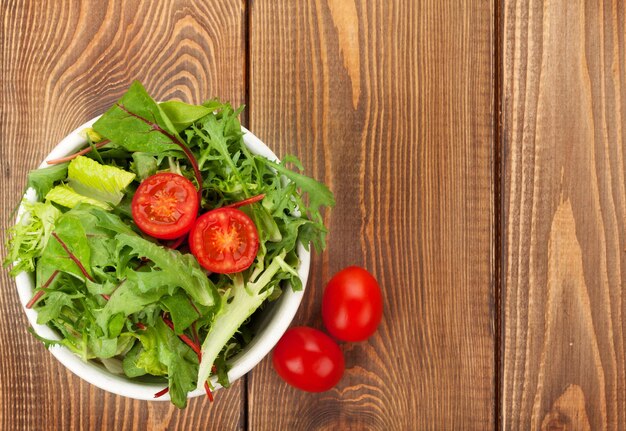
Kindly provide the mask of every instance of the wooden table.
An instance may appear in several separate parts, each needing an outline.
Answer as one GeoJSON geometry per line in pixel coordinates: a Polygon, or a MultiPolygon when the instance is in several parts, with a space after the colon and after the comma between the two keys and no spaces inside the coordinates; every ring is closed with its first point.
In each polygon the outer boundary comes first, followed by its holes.
{"type": "Polygon", "coordinates": [[[39,429],[394,430],[528,430],[617,430],[626,428],[626,299],[623,294],[626,265],[626,2],[569,0],[359,1],[352,0],[72,1],[0,1],[0,147],[3,230],[22,191],[26,175],[66,133],[111,105],[135,78],[141,80],[156,98],[198,102],[215,96],[248,106],[241,120],[280,155],[298,155],[309,173],[326,182],[336,194],[337,207],[324,218],[331,231],[327,252],[314,258],[306,298],[294,322],[321,328],[320,301],[323,287],[334,272],[349,264],[363,265],[376,275],[384,290],[385,316],[377,334],[367,342],[342,345],[348,369],[338,387],[318,396],[296,391],[279,380],[267,358],[229,391],[218,391],[214,404],[198,397],[182,412],[166,403],[134,401],[105,392],[83,382],[59,365],[28,332],[12,281],[4,273],[0,301],[0,428],[6,430],[39,429]]]}

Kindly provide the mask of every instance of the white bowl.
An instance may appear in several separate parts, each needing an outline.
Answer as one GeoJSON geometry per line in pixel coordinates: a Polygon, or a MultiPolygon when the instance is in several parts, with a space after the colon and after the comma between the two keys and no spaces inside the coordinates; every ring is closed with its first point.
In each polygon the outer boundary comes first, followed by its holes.
{"type": "MultiPolygon", "coordinates": [[[[262,360],[272,349],[289,326],[300,304],[308,277],[310,262],[310,253],[299,243],[297,251],[301,263],[298,272],[304,289],[295,293],[289,286],[285,288],[280,298],[264,311],[258,322],[259,330],[248,346],[230,361],[231,368],[228,374],[231,383],[248,372],[262,360]]],[[[103,366],[94,362],[86,362],[63,346],[52,346],[49,350],[58,360],[77,376],[102,389],[119,395],[142,400],[154,400],[154,394],[165,387],[166,383],[148,383],[132,380],[124,376],[111,373],[103,366]]],[[[44,338],[59,340],[59,335],[47,326],[37,324],[37,312],[33,309],[28,309],[24,306],[32,298],[34,289],[34,278],[32,273],[21,272],[15,279],[21,304],[35,332],[44,338]]],[[[69,134],[50,152],[40,167],[49,166],[45,161],[62,157],[75,153],[78,149],[86,144],[86,140],[80,135],[80,131],[91,126],[100,117],[95,117],[69,134]]],[[[250,132],[242,127],[244,143],[252,153],[264,156],[271,160],[278,160],[276,156],[266,145],[250,132]]],[[[37,196],[33,189],[28,189],[24,197],[29,201],[37,201],[37,196]]],[[[188,394],[189,398],[205,394],[203,390],[196,390],[188,394]]],[[[213,376],[211,382],[216,389],[221,387],[213,376]]],[[[18,220],[25,211],[21,206],[18,215],[18,220]]],[[[170,400],[167,394],[156,400],[170,400]]]]}

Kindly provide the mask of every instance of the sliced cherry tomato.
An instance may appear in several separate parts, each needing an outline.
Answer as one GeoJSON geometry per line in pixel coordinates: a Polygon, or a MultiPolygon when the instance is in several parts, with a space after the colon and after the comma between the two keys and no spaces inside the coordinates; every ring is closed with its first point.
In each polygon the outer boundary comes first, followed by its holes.
{"type": "Polygon", "coordinates": [[[380,288],[375,278],[363,268],[352,266],[344,269],[333,276],[325,288],[322,303],[322,315],[325,326],[330,334],[343,341],[361,341],[366,339],[374,333],[382,318],[382,297],[380,288]]]}
{"type": "Polygon", "coordinates": [[[248,268],[254,261],[259,247],[259,239],[258,232],[254,223],[246,214],[239,210],[232,208],[220,208],[208,212],[198,218],[189,236],[189,243],[191,251],[201,265],[208,270],[217,273],[233,273],[242,271],[248,268]]]}
{"type": "Polygon", "coordinates": [[[308,327],[296,327],[288,330],[278,342],[273,352],[272,359],[275,370],[287,383],[299,389],[310,392],[321,392],[329,390],[337,384],[343,375],[345,364],[343,355],[339,347],[329,336],[318,330],[308,327]]]}
{"type": "Polygon", "coordinates": [[[160,173],[149,177],[140,184],[132,200],[132,213],[133,219],[139,228],[148,235],[161,239],[172,239],[180,237],[188,232],[196,219],[199,205],[197,191],[194,185],[183,176],[172,173],[160,173]]]}

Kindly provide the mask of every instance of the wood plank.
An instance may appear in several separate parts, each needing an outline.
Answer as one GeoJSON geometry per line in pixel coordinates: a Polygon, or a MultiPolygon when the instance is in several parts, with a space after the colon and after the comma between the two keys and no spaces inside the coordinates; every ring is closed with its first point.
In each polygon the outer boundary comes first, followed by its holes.
{"type": "Polygon", "coordinates": [[[251,129],[280,155],[295,154],[302,159],[307,172],[326,182],[336,194],[337,207],[325,217],[331,232],[327,251],[313,260],[307,294],[294,323],[321,328],[320,306],[323,287],[333,273],[350,264],[362,265],[374,273],[384,289],[384,319],[377,334],[367,342],[341,345],[346,358],[347,371],[336,389],[317,395],[300,392],[284,384],[271,369],[271,360],[265,359],[249,378],[250,430],[282,429],[297,430],[338,429],[398,430],[403,429],[489,429],[494,427],[494,346],[492,274],[492,51],[493,2],[388,1],[384,2],[319,0],[306,2],[254,0],[250,13],[250,63],[249,112],[251,129]]]}
{"type": "Polygon", "coordinates": [[[505,172],[504,203],[506,232],[505,261],[503,380],[502,400],[503,416],[502,428],[507,430],[550,429],[594,430],[599,429],[619,430],[626,424],[626,383],[623,275],[626,267],[626,195],[624,145],[626,101],[626,4],[618,1],[553,1],[518,0],[505,2],[503,22],[503,132],[505,172]]]}
{"type": "MultiPolygon", "coordinates": [[[[157,99],[176,98],[196,102],[215,96],[243,104],[245,95],[245,71],[244,8],[242,3],[223,0],[209,2],[176,0],[159,2],[113,1],[58,1],[36,2],[3,0],[0,7],[1,43],[0,139],[2,231],[6,229],[11,211],[19,200],[28,170],[36,167],[39,162],[62,137],[85,121],[102,112],[116,100],[134,79],[139,79],[157,99]]],[[[26,330],[27,321],[19,305],[12,280],[3,271],[2,282],[5,292],[0,299],[0,428],[5,430],[42,429],[241,429],[246,425],[243,398],[245,383],[237,383],[231,390],[218,392],[213,406],[204,399],[194,399],[183,413],[167,403],[141,402],[111,395],[82,381],[65,370],[26,330]]]]}

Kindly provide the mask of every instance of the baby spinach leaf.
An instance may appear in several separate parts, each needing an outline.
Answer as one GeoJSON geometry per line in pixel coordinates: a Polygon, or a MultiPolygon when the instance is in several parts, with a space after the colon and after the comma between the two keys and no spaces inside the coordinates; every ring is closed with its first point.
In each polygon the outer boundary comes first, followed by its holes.
{"type": "Polygon", "coordinates": [[[156,155],[166,154],[171,155],[181,155],[181,149],[166,136],[158,131],[155,126],[159,127],[170,133],[175,134],[176,130],[155,101],[149,96],[145,89],[139,82],[135,80],[121,99],[114,105],[94,123],[93,128],[98,133],[130,151],[138,151],[156,155]]]}
{"type": "Polygon", "coordinates": [[[175,330],[177,334],[181,334],[186,329],[195,321],[200,317],[197,310],[193,305],[187,295],[181,292],[177,292],[175,295],[164,297],[161,301],[165,307],[164,308],[170,313],[175,330]]]}
{"type": "Polygon", "coordinates": [[[167,101],[165,102],[159,103],[159,106],[172,123],[176,131],[179,132],[185,129],[199,119],[213,112],[214,109],[201,105],[193,105],[178,101],[167,101]]]}
{"type": "MultiPolygon", "coordinates": [[[[84,229],[79,218],[71,213],[67,213],[58,218],[55,228],[55,232],[68,249],[78,260],[83,266],[89,275],[91,275],[91,268],[89,264],[90,260],[91,252],[84,229]]],[[[57,270],[71,274],[84,281],[85,277],[81,269],[69,255],[67,250],[63,246],[60,241],[55,238],[51,238],[48,242],[42,254],[37,267],[37,283],[44,282],[54,270],[57,270]]]]}

